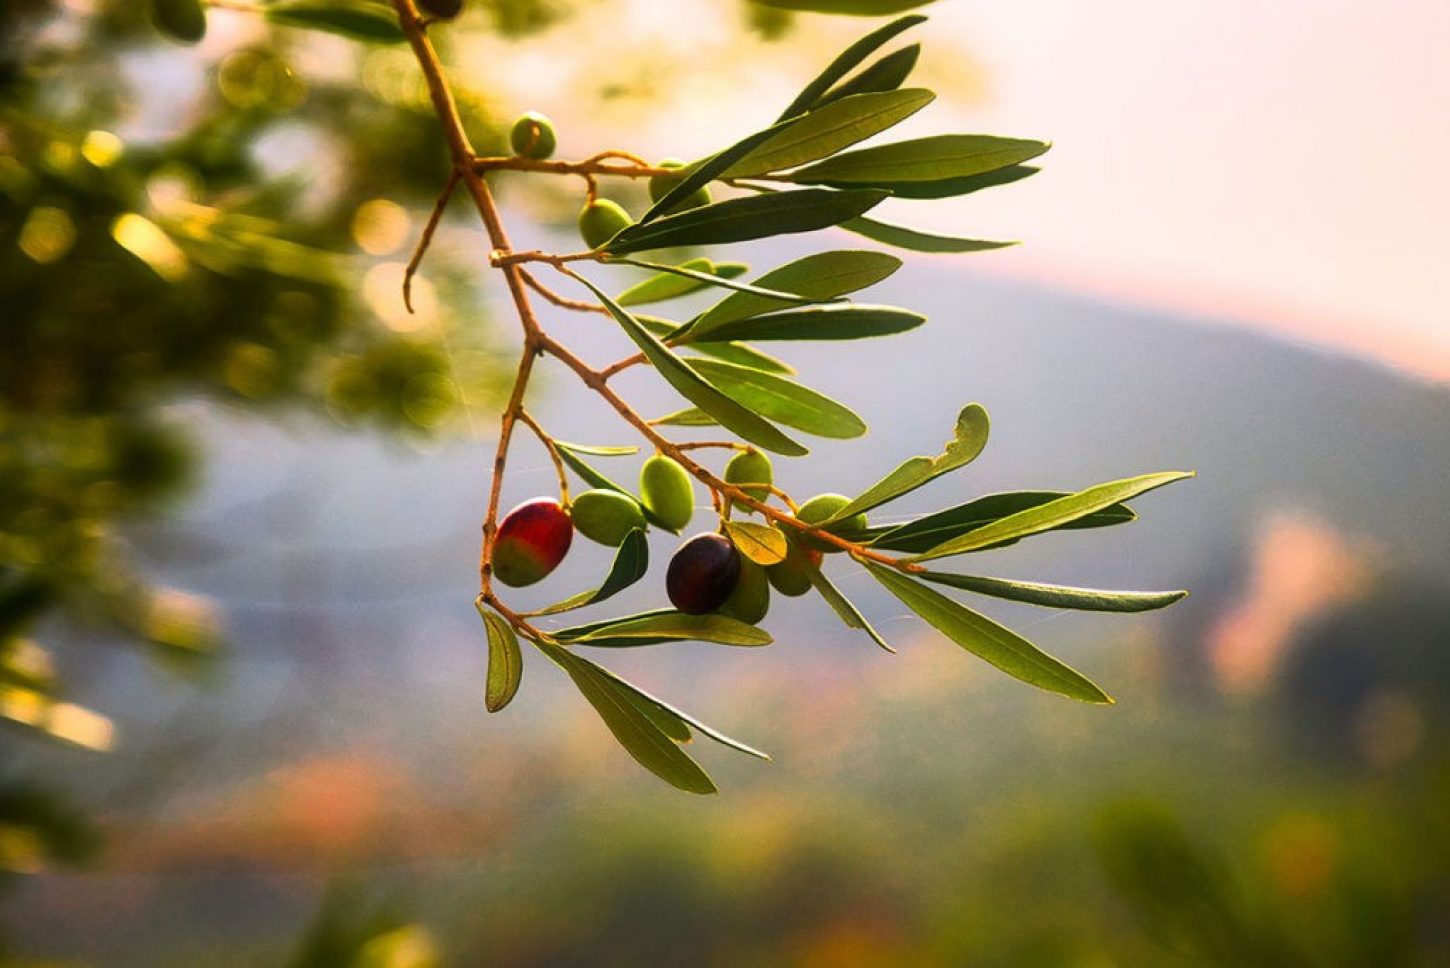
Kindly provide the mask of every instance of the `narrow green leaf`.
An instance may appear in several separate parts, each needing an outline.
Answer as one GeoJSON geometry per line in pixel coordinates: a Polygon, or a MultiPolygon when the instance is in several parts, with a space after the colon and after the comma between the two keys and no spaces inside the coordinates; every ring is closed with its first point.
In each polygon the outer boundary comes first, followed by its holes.
{"type": "MultiPolygon", "coordinates": [[[[888,254],[864,250],[838,250],[812,254],[779,267],[754,280],[756,286],[821,299],[843,296],[870,286],[888,277],[902,266],[901,260],[888,254]]],[[[684,335],[688,339],[702,339],[719,326],[782,308],[777,301],[738,293],[728,296],[705,311],[687,328],[684,335]]]]}
{"type": "Polygon", "coordinates": [[[697,373],[732,399],[753,411],[779,423],[809,433],[835,439],[849,439],[863,435],[867,428],[863,420],[847,407],[812,389],[782,376],[718,360],[693,358],[684,361],[697,373]]]}
{"type": "Polygon", "coordinates": [[[986,446],[991,425],[986,411],[980,404],[972,403],[963,408],[957,417],[953,439],[946,444],[943,453],[935,457],[917,456],[907,460],[836,513],[829,521],[837,521],[882,505],[920,487],[939,476],[963,466],[975,459],[986,446]]]}
{"type": "Polygon", "coordinates": [[[824,158],[893,126],[920,110],[935,98],[935,93],[922,89],[855,94],[813,109],[788,128],[764,142],[734,164],[724,173],[725,177],[743,177],[783,170],[824,158]]]}
{"type": "Polygon", "coordinates": [[[643,578],[648,569],[648,543],[643,530],[634,528],[625,537],[618,549],[606,578],[598,588],[582,592],[562,601],[530,614],[535,615],[552,615],[604,601],[643,578]]]}
{"type": "Polygon", "coordinates": [[[1186,597],[1188,592],[1184,590],[1160,591],[1128,591],[1093,589],[986,577],[968,576],[926,571],[915,573],[918,578],[968,591],[1003,599],[1048,607],[1111,612],[1140,612],[1164,608],[1186,597]]]}
{"type": "Polygon", "coordinates": [[[888,193],[871,189],[834,190],[814,188],[779,192],[766,196],[750,196],[730,199],[662,217],[650,223],[637,223],[622,230],[602,249],[606,254],[617,255],[668,247],[732,243],[779,235],[813,231],[842,223],[862,214],[887,197],[888,193]]]}
{"type": "MultiPolygon", "coordinates": [[[[985,495],[972,501],[921,517],[902,525],[868,530],[864,537],[874,548],[910,553],[923,552],[949,539],[1023,510],[1036,507],[1058,498],[1068,496],[1066,491],[1016,491],[985,495]]],[[[1085,529],[1116,525],[1136,520],[1137,516],[1127,505],[1115,504],[1098,512],[1060,525],[1064,529],[1085,529]]],[[[1007,540],[990,547],[997,548],[1016,542],[1007,540]]]]}
{"type": "Polygon", "coordinates": [[[955,537],[909,559],[915,561],[928,560],[982,549],[999,543],[1058,528],[1065,524],[1170,483],[1193,476],[1192,472],[1159,472],[1101,484],[1008,516],[955,537]]]}
{"type": "MultiPolygon", "coordinates": [[[[707,334],[711,341],[720,340],[780,341],[785,340],[849,340],[898,334],[915,328],[926,322],[926,317],[914,312],[894,307],[851,303],[811,307],[756,316],[720,325],[709,330],[707,334]]],[[[692,345],[693,331],[688,331],[683,338],[684,345],[692,345]]]]}
{"type": "Polygon", "coordinates": [[[622,686],[636,694],[639,699],[641,707],[651,706],[657,715],[657,722],[663,720],[670,723],[676,733],[682,729],[688,738],[690,728],[699,731],[703,735],[727,747],[768,762],[772,758],[767,754],[719,731],[677,708],[668,704],[649,693],[623,680],[619,680],[622,686]]]}
{"type": "Polygon", "coordinates": [[[653,424],[669,426],[716,426],[718,422],[707,414],[695,407],[688,407],[649,421],[653,424]]]}
{"type": "Polygon", "coordinates": [[[737,161],[747,155],[757,147],[789,129],[798,119],[781,119],[769,128],[755,132],[712,156],[680,169],[685,176],[654,203],[641,217],[637,225],[642,226],[647,225],[674,209],[677,204],[687,199],[700,188],[719,177],[737,161]]]}
{"type": "Polygon", "coordinates": [[[659,643],[665,641],[697,641],[741,647],[759,647],[771,644],[771,636],[759,628],[720,614],[691,615],[674,611],[666,611],[658,614],[627,618],[567,639],[571,644],[597,646],[624,647],[659,643]]]}
{"type": "Polygon", "coordinates": [[[561,642],[571,643],[576,639],[584,635],[604,629],[617,624],[662,616],[679,614],[672,608],[659,608],[631,615],[600,620],[552,632],[551,637],[561,642]]]}
{"type": "Polygon", "coordinates": [[[908,15],[876,29],[855,42],[833,60],[821,73],[805,86],[780,115],[780,119],[784,120],[805,112],[813,105],[834,85],[877,50],[899,34],[910,28],[926,21],[927,17],[920,15],[908,15]]]}
{"type": "Polygon", "coordinates": [[[723,426],[747,440],[769,450],[790,456],[803,456],[808,450],[785,435],[763,418],[738,404],[702,378],[626,311],[613,302],[603,291],[583,277],[571,272],[572,276],[590,289],[667,382],[692,403],[714,418],[723,426]]]}
{"type": "Polygon", "coordinates": [[[863,630],[880,648],[895,655],[896,650],[879,634],[859,610],[830,580],[821,569],[806,562],[804,567],[812,585],[847,627],[863,630]]]}
{"type": "Polygon", "coordinates": [[[687,344],[690,350],[709,355],[728,362],[769,373],[792,375],[798,371],[787,362],[742,342],[719,342],[707,341],[687,344]]]}
{"type": "Polygon", "coordinates": [[[856,16],[882,16],[904,10],[927,5],[934,0],[751,0],[762,5],[786,10],[856,16]]]}
{"type": "Polygon", "coordinates": [[[405,39],[394,14],[384,6],[352,0],[280,0],[263,8],[263,16],[272,23],[327,32],[366,42],[387,43],[400,43],[405,39]]]}
{"type": "Polygon", "coordinates": [[[556,446],[565,448],[575,453],[593,456],[627,456],[635,454],[639,451],[638,445],[585,445],[555,440],[556,446]]]}
{"type": "Polygon", "coordinates": [[[748,522],[731,521],[726,523],[726,532],[732,543],[741,554],[758,564],[767,566],[779,563],[786,558],[788,547],[786,536],[776,527],[748,522]]]}
{"type": "Polygon", "coordinates": [[[718,792],[716,786],[705,771],[679,747],[651,716],[642,711],[618,679],[592,663],[557,646],[541,641],[537,646],[566,672],[584,697],[593,706],[617,740],[642,766],[672,785],[687,792],[706,794],[718,792]]]}
{"type": "MultiPolygon", "coordinates": [[[[690,294],[706,287],[707,283],[696,278],[672,272],[660,272],[624,290],[615,299],[622,306],[632,306],[660,302],[690,294]]],[[[748,270],[748,266],[739,262],[716,263],[706,257],[683,262],[682,267],[724,278],[736,278],[748,270]]]]}
{"type": "Polygon", "coordinates": [[[730,289],[769,300],[778,305],[806,305],[825,301],[795,294],[767,289],[752,284],[734,281],[726,277],[698,271],[685,265],[674,266],[627,258],[609,260],[613,263],[626,264],[642,268],[653,269],[663,274],[669,274],[693,281],[702,286],[712,286],[730,289]]]}
{"type": "MultiPolygon", "coordinates": [[[[893,198],[932,199],[962,196],[1023,180],[1042,171],[1039,167],[1028,165],[1012,165],[1007,167],[984,173],[953,178],[921,181],[887,181],[870,183],[870,187],[891,191],[893,198]]],[[[831,187],[861,187],[850,183],[831,183],[831,187]]]]}
{"type": "Polygon", "coordinates": [[[852,183],[930,181],[974,175],[1020,164],[1046,152],[1051,145],[1040,141],[970,134],[966,135],[939,135],[844,152],[787,175],[787,180],[799,183],[852,183]]]}
{"type": "Polygon", "coordinates": [[[921,53],[921,43],[914,43],[884,56],[822,97],[813,107],[817,109],[833,103],[842,98],[868,93],[892,91],[900,88],[913,71],[921,53]]]}
{"type": "Polygon", "coordinates": [[[1080,673],[1044,652],[1011,630],[890,568],[866,561],[866,568],[878,581],[915,613],[958,645],[1012,676],[1037,687],[1085,702],[1110,704],[1114,701],[1096,685],[1080,673]]]}
{"type": "Polygon", "coordinates": [[[841,228],[885,244],[912,251],[935,253],[955,254],[994,250],[1014,246],[1016,242],[991,241],[935,235],[862,217],[858,217],[839,224],[841,228]]]}
{"type": "Polygon", "coordinates": [[[485,705],[488,712],[497,712],[507,706],[517,692],[521,681],[522,667],[522,655],[517,637],[509,622],[479,601],[476,606],[484,621],[488,642],[488,669],[486,678],[485,705]]]}

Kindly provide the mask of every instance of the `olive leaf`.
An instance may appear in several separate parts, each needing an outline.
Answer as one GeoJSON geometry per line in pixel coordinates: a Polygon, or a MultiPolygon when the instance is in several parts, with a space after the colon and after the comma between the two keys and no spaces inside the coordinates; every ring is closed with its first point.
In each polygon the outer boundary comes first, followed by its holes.
{"type": "Polygon", "coordinates": [[[1051,145],[1041,141],[974,134],[932,136],[841,153],[784,176],[788,180],[803,184],[931,181],[975,175],[1022,163],[1045,153],[1051,145]]]}
{"type": "Polygon", "coordinates": [[[783,170],[824,158],[898,124],[933,101],[935,93],[922,89],[854,94],[813,109],[785,130],[773,135],[736,162],[724,173],[724,177],[743,177],[783,170]]]}
{"type": "Polygon", "coordinates": [[[867,428],[863,420],[847,407],[816,391],[785,377],[719,360],[692,358],[685,361],[688,366],[732,399],[755,412],[779,423],[809,433],[834,439],[849,439],[863,435],[867,428]]]}
{"type": "Polygon", "coordinates": [[[685,265],[674,266],[627,258],[615,258],[610,263],[625,264],[641,268],[653,269],[662,274],[674,275],[697,283],[701,286],[713,286],[730,289],[781,303],[792,305],[806,305],[828,300],[768,289],[755,285],[734,281],[729,277],[700,271],[685,265]]]}
{"type": "MultiPolygon", "coordinates": [[[[910,553],[923,552],[949,539],[1023,510],[1036,507],[1069,494],[1061,491],[1014,491],[986,495],[965,503],[920,517],[904,524],[869,529],[859,538],[875,548],[910,553]]],[[[1115,504],[1096,512],[1058,525],[1063,529],[1083,529],[1110,526],[1134,521],[1138,517],[1126,504],[1115,504]]],[[[994,544],[993,549],[1015,543],[1015,539],[994,544]]]]}
{"type": "Polygon", "coordinates": [[[929,4],[934,0],[751,0],[762,5],[787,10],[802,12],[814,12],[858,16],[880,16],[929,4]]]}
{"type": "MultiPolygon", "coordinates": [[[[936,199],[948,197],[958,197],[984,190],[1021,181],[1041,171],[1039,167],[1028,165],[1011,165],[988,172],[949,178],[913,181],[872,181],[868,186],[890,191],[895,198],[923,199],[936,199]]],[[[830,187],[862,187],[849,182],[832,182],[830,187]]]]}
{"type": "Polygon", "coordinates": [[[648,542],[642,529],[636,528],[628,532],[619,547],[604,581],[598,588],[582,592],[530,614],[539,616],[556,614],[604,601],[643,578],[648,569],[648,542]]]}
{"type": "Polygon", "coordinates": [[[928,587],[892,569],[870,562],[864,562],[871,575],[905,605],[952,641],[1010,675],[1032,685],[1084,702],[1110,704],[1114,701],[1099,687],[1080,673],[1044,652],[1016,633],[928,587]]]}
{"type": "MultiPolygon", "coordinates": [[[[699,279],[673,272],[661,272],[637,283],[615,296],[616,303],[627,307],[665,301],[690,294],[706,287],[707,283],[699,279]]],[[[749,270],[747,264],[736,262],[717,263],[707,258],[697,258],[683,263],[680,267],[724,278],[736,278],[749,270]]]]}
{"type": "MultiPolygon", "coordinates": [[[[810,307],[755,316],[713,327],[707,334],[712,341],[784,341],[847,340],[893,335],[916,328],[926,322],[926,317],[918,313],[894,307],[849,303],[810,307]]],[[[679,341],[685,345],[694,345],[694,331],[687,331],[679,341]]]]}
{"type": "MultiPolygon", "coordinates": [[[[858,291],[883,280],[900,268],[901,260],[888,254],[865,250],[837,250],[811,254],[774,269],[754,281],[756,286],[824,300],[858,291]]],[[[742,293],[728,295],[699,316],[684,329],[683,337],[692,340],[702,339],[724,324],[783,308],[779,302],[742,293]]]]}
{"type": "Polygon", "coordinates": [[[651,420],[650,424],[674,426],[714,426],[718,423],[707,414],[695,407],[688,407],[651,420]]]}
{"type": "Polygon", "coordinates": [[[578,629],[567,629],[555,634],[557,638],[572,644],[602,647],[631,647],[658,644],[671,641],[696,641],[740,647],[760,647],[769,645],[773,641],[770,635],[757,627],[720,614],[693,615],[671,610],[627,617],[596,625],[581,633],[578,629]]]}
{"type": "Polygon", "coordinates": [[[812,586],[822,597],[847,627],[863,630],[880,648],[895,655],[896,650],[881,636],[853,603],[831,582],[822,569],[814,565],[808,560],[803,560],[803,567],[812,586]]]}
{"type": "Polygon", "coordinates": [[[507,620],[488,608],[480,600],[475,603],[486,627],[488,646],[488,669],[486,678],[485,705],[488,712],[499,712],[509,703],[517,692],[521,681],[522,659],[519,643],[513,628],[507,620]]]}
{"type": "Polygon", "coordinates": [[[556,439],[554,444],[568,449],[574,453],[595,456],[628,456],[638,453],[639,445],[584,445],[575,443],[560,441],[556,439]]]}
{"type": "Polygon", "coordinates": [[[1171,471],[1155,473],[1101,484],[1015,513],[959,535],[911,557],[910,561],[923,561],[987,548],[1000,543],[1051,530],[1159,487],[1193,476],[1192,472],[1171,471]]]}
{"type": "Polygon", "coordinates": [[[1017,242],[981,240],[937,235],[903,227],[863,217],[858,217],[842,223],[838,227],[881,243],[912,251],[948,254],[957,254],[1001,249],[1013,246],[1017,242]]]}
{"type": "MultiPolygon", "coordinates": [[[[678,533],[677,529],[671,527],[651,512],[639,499],[635,494],[598,471],[580,458],[578,454],[597,454],[612,448],[592,448],[557,440],[555,444],[562,461],[591,487],[614,491],[625,495],[639,503],[649,523],[672,533],[678,533]]],[[[612,454],[606,453],[601,456],[615,456],[612,454]]]]}
{"type": "Polygon", "coordinates": [[[699,794],[715,793],[718,789],[706,772],[679,747],[658,721],[659,717],[641,710],[639,699],[617,678],[596,665],[564,649],[546,642],[538,642],[539,649],[564,670],[584,697],[594,708],[619,743],[645,768],[678,789],[699,794]]]}
{"type": "Polygon", "coordinates": [[[742,438],[772,451],[790,456],[803,456],[808,450],[784,434],[762,417],[740,405],[700,377],[653,334],[587,279],[571,272],[569,274],[590,289],[664,378],[685,398],[742,438]]]}
{"type": "Polygon", "coordinates": [[[1187,590],[1155,591],[1129,591],[1094,589],[987,577],[957,575],[930,571],[914,572],[916,578],[992,597],[1047,607],[1110,612],[1139,612],[1164,608],[1187,596],[1187,590]]]}
{"type": "Polygon", "coordinates": [[[262,8],[263,16],[272,23],[327,32],[366,42],[387,43],[400,43],[405,39],[395,15],[385,7],[356,0],[280,0],[262,8]]]}
{"type": "Polygon", "coordinates": [[[774,373],[787,376],[795,374],[797,370],[787,362],[742,342],[717,342],[709,341],[688,344],[689,349],[698,353],[705,354],[727,362],[768,373],[774,373]]]}
{"type": "Polygon", "coordinates": [[[921,53],[921,43],[913,43],[880,58],[821,97],[812,108],[818,109],[845,97],[873,92],[883,92],[896,90],[905,82],[914,69],[921,53]]]}
{"type": "Polygon", "coordinates": [[[748,522],[731,521],[726,523],[725,528],[728,536],[735,547],[743,556],[760,565],[767,566],[779,563],[787,557],[788,545],[786,536],[776,527],[748,522]]]}
{"type": "Polygon", "coordinates": [[[769,195],[734,198],[629,226],[610,239],[601,251],[611,256],[666,247],[721,244],[817,230],[836,225],[860,215],[888,197],[888,192],[872,189],[836,190],[809,188],[769,195]]]}
{"type": "Polygon", "coordinates": [[[886,503],[922,486],[940,475],[961,467],[975,459],[985,447],[989,435],[990,423],[986,410],[978,404],[972,403],[963,408],[958,415],[953,439],[946,444],[943,453],[935,457],[918,456],[909,459],[834,514],[826,523],[835,522],[886,503]]]}
{"type": "MultiPolygon", "coordinates": [[[[908,15],[891,22],[871,32],[855,42],[839,55],[818,75],[803,88],[780,115],[780,120],[791,118],[806,111],[816,104],[820,98],[838,82],[873,53],[902,32],[927,20],[923,15],[908,15]]],[[[773,2],[765,1],[772,6],[780,5],[780,0],[773,2]]]]}
{"type": "Polygon", "coordinates": [[[734,144],[707,158],[689,165],[678,171],[682,178],[652,205],[641,217],[636,226],[645,226],[671,211],[681,202],[685,201],[700,188],[719,177],[737,161],[747,155],[757,147],[790,128],[797,120],[783,118],[768,128],[752,133],[734,144]]]}

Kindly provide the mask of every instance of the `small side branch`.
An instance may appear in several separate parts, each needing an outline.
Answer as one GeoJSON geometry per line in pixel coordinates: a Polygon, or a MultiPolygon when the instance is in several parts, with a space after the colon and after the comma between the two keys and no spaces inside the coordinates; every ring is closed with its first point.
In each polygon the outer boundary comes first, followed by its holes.
{"type": "Polygon", "coordinates": [[[436,200],[428,221],[424,228],[418,244],[406,268],[402,288],[402,297],[407,310],[411,315],[414,311],[411,301],[411,289],[412,281],[430,244],[444,212],[460,177],[457,169],[452,169],[443,189],[436,200]]]}

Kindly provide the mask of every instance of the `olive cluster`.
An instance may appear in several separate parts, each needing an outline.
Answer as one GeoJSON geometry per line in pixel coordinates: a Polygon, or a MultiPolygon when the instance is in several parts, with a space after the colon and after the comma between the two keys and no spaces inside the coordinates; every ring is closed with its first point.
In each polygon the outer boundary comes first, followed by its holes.
{"type": "MultiPolygon", "coordinates": [[[[687,471],[670,457],[658,453],[644,462],[639,475],[639,500],[619,490],[594,488],[565,503],[550,497],[536,497],[517,506],[501,519],[493,549],[492,572],[501,583],[518,588],[539,582],[559,566],[570,549],[574,531],[601,544],[618,548],[632,531],[656,525],[677,534],[686,528],[694,516],[694,486],[687,471]]],[[[768,613],[771,588],[792,598],[811,590],[811,572],[820,566],[823,553],[841,548],[810,534],[788,537],[786,558],[765,566],[740,553],[725,532],[709,531],[688,538],[674,553],[666,571],[666,594],[674,607],[685,614],[718,613],[755,625],[768,613]]],[[[724,479],[757,500],[765,500],[774,490],[770,458],[754,448],[736,453],[726,466],[724,479]]],[[[821,494],[800,505],[795,514],[804,523],[813,524],[829,520],[849,499],[839,494],[821,494]]],[[[831,524],[831,533],[850,533],[867,527],[864,513],[831,524]]]]}

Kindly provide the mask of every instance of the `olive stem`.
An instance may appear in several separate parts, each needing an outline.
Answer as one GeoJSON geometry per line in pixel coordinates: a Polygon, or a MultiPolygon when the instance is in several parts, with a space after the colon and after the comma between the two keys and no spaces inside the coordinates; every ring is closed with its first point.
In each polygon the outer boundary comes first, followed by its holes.
{"type": "Polygon", "coordinates": [[[528,411],[521,409],[518,414],[518,419],[532,430],[547,450],[554,466],[560,487],[561,503],[567,508],[570,503],[569,489],[565,465],[561,457],[553,436],[549,435],[528,411]]]}
{"type": "Polygon", "coordinates": [[[406,268],[402,286],[402,295],[405,307],[410,314],[415,313],[411,301],[411,288],[413,279],[430,244],[448,203],[459,180],[458,170],[452,169],[443,189],[438,196],[412,256],[406,268]]]}
{"type": "Polygon", "coordinates": [[[484,173],[492,171],[511,171],[588,176],[610,176],[630,178],[645,178],[676,173],[676,170],[652,166],[637,156],[618,151],[605,151],[579,162],[531,159],[516,156],[482,157],[475,156],[472,160],[472,167],[475,172],[484,173]],[[621,158],[631,162],[627,165],[604,163],[607,158],[621,158]]]}
{"type": "Polygon", "coordinates": [[[513,252],[497,245],[490,255],[490,264],[497,268],[510,268],[522,263],[541,262],[560,268],[566,263],[586,260],[603,261],[603,253],[593,250],[564,254],[547,253],[540,250],[531,250],[523,252],[513,252]]]}
{"type": "Polygon", "coordinates": [[[592,302],[571,299],[556,292],[545,285],[535,276],[526,269],[521,269],[526,284],[541,296],[549,302],[559,307],[576,311],[608,315],[608,311],[604,307],[592,302]]]}

